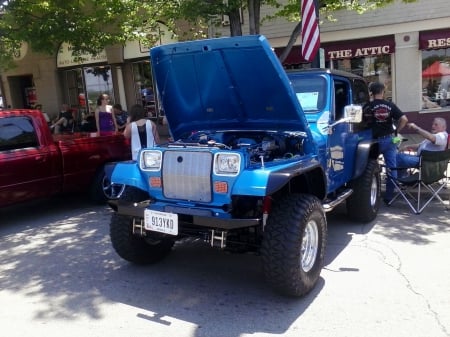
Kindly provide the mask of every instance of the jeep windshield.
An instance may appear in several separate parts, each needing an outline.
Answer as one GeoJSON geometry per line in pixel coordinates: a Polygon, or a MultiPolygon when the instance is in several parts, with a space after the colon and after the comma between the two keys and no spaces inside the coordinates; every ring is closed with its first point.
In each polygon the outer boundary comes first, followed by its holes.
{"type": "Polygon", "coordinates": [[[304,112],[307,113],[315,113],[324,109],[327,100],[326,93],[328,92],[326,89],[327,82],[325,78],[319,75],[310,74],[306,76],[303,74],[301,75],[297,73],[288,73],[288,76],[291,82],[291,84],[301,105],[304,112]]]}

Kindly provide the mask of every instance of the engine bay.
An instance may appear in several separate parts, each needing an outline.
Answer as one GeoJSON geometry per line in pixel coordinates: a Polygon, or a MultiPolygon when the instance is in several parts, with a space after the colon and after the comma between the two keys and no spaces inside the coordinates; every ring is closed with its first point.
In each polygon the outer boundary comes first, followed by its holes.
{"type": "Polygon", "coordinates": [[[187,137],[166,145],[170,147],[214,147],[226,150],[243,150],[248,152],[251,163],[262,162],[268,162],[278,160],[284,160],[303,155],[303,143],[306,137],[306,133],[300,132],[284,131],[286,132],[272,131],[199,131],[193,133],[187,137]]]}

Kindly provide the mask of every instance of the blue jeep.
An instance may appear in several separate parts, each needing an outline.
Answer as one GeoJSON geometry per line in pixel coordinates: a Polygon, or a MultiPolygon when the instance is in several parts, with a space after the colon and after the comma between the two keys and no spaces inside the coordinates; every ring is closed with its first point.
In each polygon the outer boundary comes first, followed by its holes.
{"type": "Polygon", "coordinates": [[[369,99],[367,86],[363,79],[353,74],[325,69],[285,72],[264,36],[241,36],[179,43],[152,48],[150,53],[160,109],[165,113],[174,141],[151,148],[142,149],[136,162],[118,163],[113,170],[111,181],[127,186],[119,199],[111,204],[114,209],[110,226],[110,234],[113,247],[122,258],[137,264],[152,264],[168,255],[176,241],[189,237],[201,238],[215,247],[237,251],[253,250],[261,254],[266,280],[281,293],[301,297],[313,288],[319,277],[323,265],[327,232],[326,213],[345,201],[349,218],[366,223],[377,216],[380,198],[380,175],[377,146],[372,141],[371,131],[365,128],[361,119],[363,106],[369,99]]]}

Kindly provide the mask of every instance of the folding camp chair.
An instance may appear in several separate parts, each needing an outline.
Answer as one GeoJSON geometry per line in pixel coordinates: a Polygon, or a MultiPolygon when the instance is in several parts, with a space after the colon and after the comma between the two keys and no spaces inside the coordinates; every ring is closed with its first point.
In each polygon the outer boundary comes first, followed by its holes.
{"type": "Polygon", "coordinates": [[[419,167],[411,174],[405,177],[393,177],[392,170],[399,170],[403,168],[387,169],[387,179],[391,179],[395,187],[395,195],[388,203],[389,206],[398,198],[403,198],[415,214],[420,214],[433,199],[438,199],[443,205],[447,205],[439,194],[447,185],[449,181],[449,176],[447,170],[450,158],[450,149],[440,151],[422,151],[419,160],[419,167]]]}

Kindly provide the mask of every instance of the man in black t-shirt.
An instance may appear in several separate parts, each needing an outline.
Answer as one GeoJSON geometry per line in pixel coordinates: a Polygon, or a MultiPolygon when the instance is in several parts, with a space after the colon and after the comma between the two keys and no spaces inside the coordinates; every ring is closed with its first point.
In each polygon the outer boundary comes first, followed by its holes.
{"type": "MultiPolygon", "coordinates": [[[[374,82],[368,87],[373,100],[364,107],[363,117],[366,122],[368,127],[372,129],[373,134],[373,138],[377,140],[379,144],[379,151],[383,156],[385,163],[388,168],[396,167],[397,145],[394,141],[394,136],[404,128],[408,120],[402,111],[393,103],[384,99],[384,85],[379,82],[374,82]]],[[[389,178],[386,183],[386,191],[383,202],[387,203],[392,199],[394,187],[389,178]]],[[[396,172],[394,169],[391,173],[395,178],[396,172]]]]}

